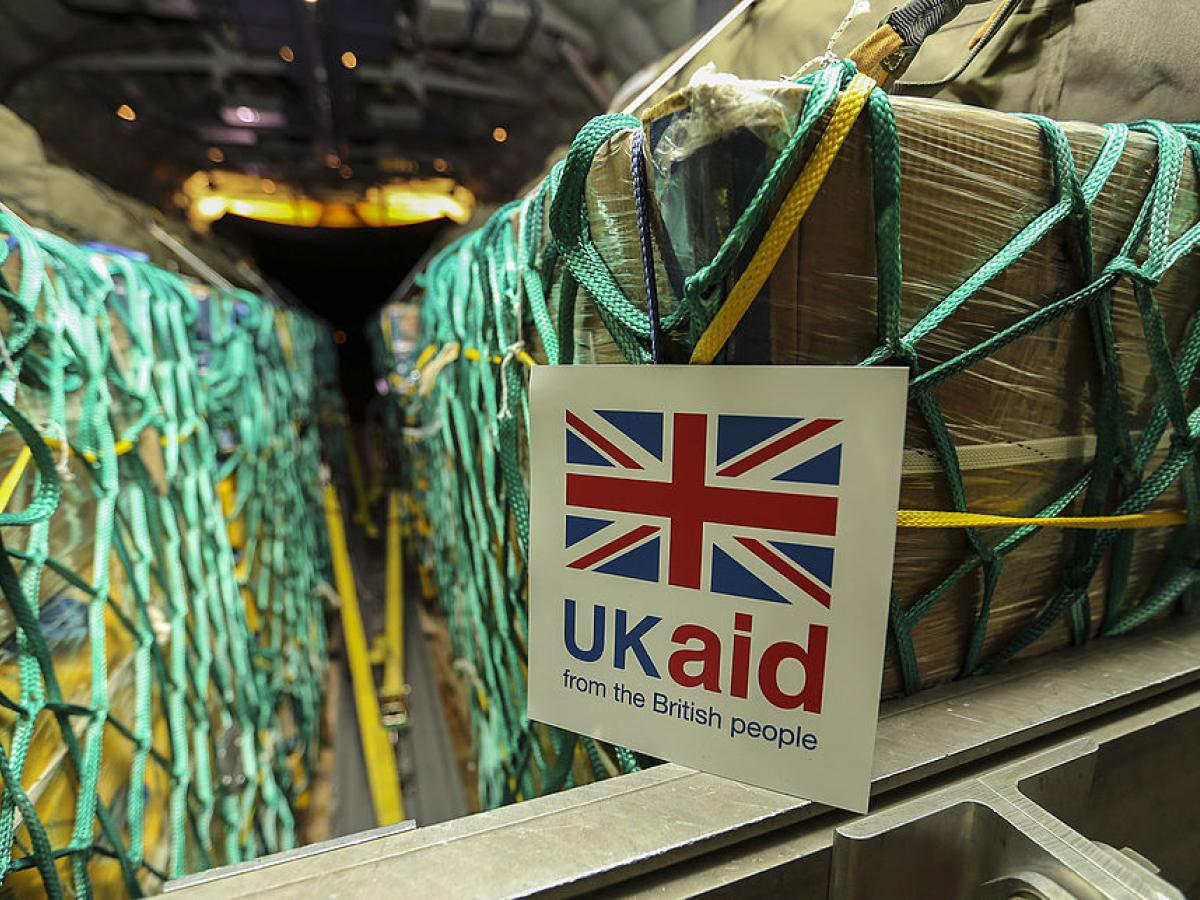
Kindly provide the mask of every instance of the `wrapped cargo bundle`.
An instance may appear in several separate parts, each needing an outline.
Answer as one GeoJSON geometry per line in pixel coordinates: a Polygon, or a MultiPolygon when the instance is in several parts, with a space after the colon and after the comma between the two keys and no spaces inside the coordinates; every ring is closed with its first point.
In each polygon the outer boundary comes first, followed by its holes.
{"type": "Polygon", "coordinates": [[[319,528],[296,529],[297,521],[320,522],[318,407],[325,401],[317,366],[327,338],[314,322],[247,293],[211,291],[134,257],[77,246],[28,226],[4,208],[0,377],[0,673],[0,844],[4,888],[20,894],[144,893],[172,876],[293,846],[317,754],[319,708],[326,665],[322,600],[324,538],[319,528]]]}
{"type": "Polygon", "coordinates": [[[432,529],[430,553],[464,666],[477,675],[481,778],[526,790],[562,786],[544,771],[603,776],[613,765],[556,764],[576,744],[532,726],[522,717],[526,530],[524,364],[651,362],[900,365],[910,368],[910,405],[884,696],[995,668],[1012,658],[1129,630],[1195,604],[1200,583],[1199,378],[1197,154],[1200,128],[1151,122],[1103,127],[1008,115],[932,101],[889,97],[843,62],[794,81],[750,82],[705,73],[643,117],[601,116],[582,130],[565,160],[535,192],[435,259],[421,281],[424,353],[405,401],[429,483],[421,494],[432,529]]]}

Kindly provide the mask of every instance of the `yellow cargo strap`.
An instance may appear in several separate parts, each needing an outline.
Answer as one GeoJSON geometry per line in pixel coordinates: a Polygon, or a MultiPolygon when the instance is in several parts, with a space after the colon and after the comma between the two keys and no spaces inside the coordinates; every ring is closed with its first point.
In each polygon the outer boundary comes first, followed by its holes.
{"type": "Polygon", "coordinates": [[[724,302],[696,344],[690,359],[692,364],[710,364],[723,347],[766,282],[828,173],[836,156],[876,85],[875,80],[858,73],[843,93],[823,134],[786,197],[749,263],[724,302]]]}
{"type": "Polygon", "coordinates": [[[989,40],[1015,11],[1020,4],[1022,0],[1001,0],[990,15],[971,38],[968,44],[968,49],[973,50],[979,45],[989,40]]]}
{"type": "Polygon", "coordinates": [[[382,721],[357,594],[354,576],[347,548],[342,511],[335,487],[328,483],[324,489],[324,502],[336,587],[341,603],[341,617],[347,661],[351,676],[364,759],[377,826],[402,822],[404,815],[399,777],[394,748],[382,721]]]}
{"type": "Polygon", "coordinates": [[[848,58],[854,61],[860,73],[873,79],[882,87],[886,87],[891,79],[899,75],[911,60],[911,54],[907,53],[903,37],[888,24],[883,24],[853,49],[848,58]]]}
{"type": "MultiPolygon", "coordinates": [[[[16,460],[0,482],[0,514],[4,511],[23,475],[31,458],[31,453],[28,447],[22,447],[16,460]]],[[[123,439],[114,443],[114,452],[116,456],[128,454],[136,446],[131,440],[123,439]]],[[[62,450],[63,444],[57,439],[44,436],[41,440],[53,450],[62,450]]],[[[95,464],[99,458],[91,451],[84,451],[81,455],[88,463],[95,464]]],[[[190,438],[190,432],[185,432],[178,437],[180,444],[190,438]]],[[[160,442],[164,447],[169,444],[168,438],[162,435],[160,442]]],[[[72,456],[77,455],[75,450],[68,446],[67,453],[72,456]]]]}
{"type": "Polygon", "coordinates": [[[900,510],[897,514],[897,526],[903,528],[956,528],[1032,526],[1089,530],[1130,529],[1177,526],[1188,523],[1187,513],[1180,510],[1167,510],[1123,515],[1067,517],[1015,517],[985,514],[918,510],[900,510]]]}
{"type": "Polygon", "coordinates": [[[386,526],[384,664],[383,682],[380,693],[384,725],[390,727],[400,727],[407,723],[407,689],[404,678],[404,602],[403,589],[402,494],[398,489],[389,491],[386,526]]]}
{"type": "MultiPolygon", "coordinates": [[[[483,352],[475,348],[467,347],[462,352],[462,357],[475,361],[480,361],[484,359],[483,352]]],[[[526,351],[522,350],[514,354],[514,358],[529,367],[536,365],[535,361],[526,351]]],[[[493,364],[501,365],[504,361],[504,355],[494,354],[487,358],[493,364]]]]}
{"type": "MultiPolygon", "coordinates": [[[[503,364],[505,356],[496,354],[489,354],[477,348],[471,347],[462,348],[458,342],[452,342],[439,347],[433,344],[426,346],[414,364],[414,370],[419,376],[415,387],[409,389],[409,394],[418,391],[421,396],[429,396],[442,370],[448,365],[461,357],[471,361],[486,361],[498,365],[503,364]]],[[[536,362],[528,352],[521,350],[513,355],[516,360],[529,367],[536,366],[536,362]]]]}
{"type": "Polygon", "coordinates": [[[28,446],[24,446],[13,465],[0,483],[0,513],[4,512],[31,459],[31,452],[28,446]]]}
{"type": "Polygon", "coordinates": [[[437,351],[437,347],[431,344],[424,348],[415,363],[414,367],[418,372],[422,370],[429,361],[433,358],[437,351]]]}

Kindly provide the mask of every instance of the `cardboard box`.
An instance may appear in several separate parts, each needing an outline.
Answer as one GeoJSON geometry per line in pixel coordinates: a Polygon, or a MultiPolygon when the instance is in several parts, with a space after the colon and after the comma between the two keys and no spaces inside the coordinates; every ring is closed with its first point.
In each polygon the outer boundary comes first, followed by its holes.
{"type": "MultiPolygon", "coordinates": [[[[894,106],[901,137],[903,285],[902,332],[1056,201],[1050,161],[1039,126],[1024,118],[935,101],[895,98],[894,106]]],[[[1087,310],[1082,308],[1010,345],[936,388],[935,396],[957,448],[971,512],[1032,516],[1086,473],[1094,454],[1100,369],[1087,310]]],[[[863,115],[840,152],[800,228],[727,347],[725,363],[856,364],[878,346],[870,131],[863,115]]],[[[789,82],[745,82],[716,78],[701,80],[649,113],[646,130],[652,152],[659,293],[665,315],[680,294],[683,277],[711,258],[761,178],[808,91],[789,82]]],[[[918,346],[923,371],[1086,283],[1072,255],[1068,227],[1062,224],[991,282],[918,346]]],[[[1005,558],[983,645],[984,662],[1023,630],[1058,592],[1080,531],[1043,528],[1005,558]]],[[[645,309],[630,172],[630,137],[613,138],[595,157],[589,177],[587,202],[593,240],[628,298],[645,309]]],[[[983,594],[983,574],[978,567],[932,604],[913,631],[922,687],[960,676],[983,594]]],[[[1133,224],[1158,162],[1153,138],[1134,133],[1111,179],[1091,211],[1095,271],[1114,255],[1133,224]]],[[[907,609],[975,555],[964,530],[899,530],[894,586],[901,607],[907,609]]],[[[1112,294],[1112,324],[1121,370],[1121,402],[1135,441],[1147,424],[1157,390],[1137,305],[1127,279],[1112,294]]],[[[922,418],[910,408],[901,509],[952,510],[952,499],[922,418]]],[[[1190,254],[1169,271],[1155,293],[1173,352],[1196,315],[1200,255],[1190,254]]],[[[1140,604],[1177,529],[1155,528],[1135,531],[1125,604],[1140,604]]],[[[576,361],[604,363],[624,361],[583,291],[576,305],[576,361]]],[[[1064,124],[1080,177],[1086,175],[1106,135],[1098,125],[1064,124]]],[[[1175,238],[1197,219],[1196,171],[1186,163],[1170,231],[1175,238]]],[[[1100,630],[1112,551],[1089,583],[1090,635],[1100,630]]],[[[1071,643],[1068,615],[1023,652],[1040,653],[1071,643]]],[[[903,682],[894,658],[883,675],[885,697],[903,691],[903,682]]],[[[1153,508],[1182,508],[1178,482],[1153,508]]],[[[1011,529],[980,531],[988,546],[1011,534],[1011,529]]],[[[1200,400],[1200,379],[1191,379],[1189,409],[1200,400]]],[[[1146,471],[1166,456],[1169,429],[1146,471]]],[[[686,362],[687,348],[676,344],[669,361],[686,362]]],[[[1061,514],[1078,514],[1078,501],[1061,514]]]]}

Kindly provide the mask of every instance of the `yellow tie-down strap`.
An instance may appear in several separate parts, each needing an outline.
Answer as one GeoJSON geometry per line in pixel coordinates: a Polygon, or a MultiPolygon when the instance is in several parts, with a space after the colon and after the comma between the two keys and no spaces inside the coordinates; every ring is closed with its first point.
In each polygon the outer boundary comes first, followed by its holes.
{"type": "MultiPolygon", "coordinates": [[[[458,342],[451,342],[439,348],[432,344],[427,346],[418,357],[413,370],[420,375],[416,386],[408,390],[409,395],[418,390],[422,396],[428,396],[432,391],[438,377],[445,367],[461,357],[473,361],[487,361],[496,365],[502,365],[505,359],[504,355],[492,354],[474,347],[462,347],[458,342]]],[[[512,358],[529,367],[538,365],[532,356],[523,349],[512,354],[512,358]]]]}
{"type": "Polygon", "coordinates": [[[839,151],[868,100],[877,82],[859,73],[851,81],[843,93],[821,138],[782,203],[753,256],[726,299],[695,345],[690,360],[692,364],[710,364],[724,346],[769,277],[825,179],[839,151]]]}
{"type": "Polygon", "coordinates": [[[380,826],[397,823],[404,819],[403,798],[395,750],[382,719],[357,592],[355,574],[347,546],[343,516],[336,488],[328,483],[324,488],[324,502],[331,558],[337,593],[341,602],[340,609],[347,665],[351,678],[363,757],[376,824],[380,826]]]}
{"type": "Polygon", "coordinates": [[[21,449],[16,460],[0,483],[0,514],[5,510],[31,459],[31,451],[27,445],[21,449]]]}
{"type": "MultiPolygon", "coordinates": [[[[26,446],[20,450],[16,459],[8,471],[0,482],[0,513],[4,512],[27,468],[32,456],[30,448],[26,446]]],[[[127,438],[115,442],[113,450],[116,457],[131,453],[137,444],[127,438]]],[[[50,449],[61,451],[64,447],[60,440],[44,435],[42,440],[50,449]]],[[[98,462],[98,456],[91,451],[83,451],[80,455],[88,462],[94,465],[98,462]]],[[[182,443],[190,439],[191,431],[177,435],[177,442],[182,443]]],[[[170,439],[164,435],[159,437],[161,445],[165,447],[170,445],[170,439]]],[[[75,449],[68,446],[65,450],[69,456],[77,456],[75,449]]]]}
{"type": "Polygon", "coordinates": [[[1016,517],[975,513],[917,510],[899,510],[897,514],[897,525],[901,528],[947,528],[1014,527],[1031,526],[1090,530],[1135,529],[1178,526],[1188,523],[1188,514],[1181,510],[1165,510],[1123,515],[1050,517],[1016,517]]]}

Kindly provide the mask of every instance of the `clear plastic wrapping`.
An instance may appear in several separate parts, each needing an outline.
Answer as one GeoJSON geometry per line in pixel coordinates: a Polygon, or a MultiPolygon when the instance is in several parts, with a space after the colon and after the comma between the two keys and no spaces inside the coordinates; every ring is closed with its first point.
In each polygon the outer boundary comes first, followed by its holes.
{"type": "MultiPolygon", "coordinates": [[[[1055,202],[1051,163],[1039,126],[1028,119],[936,101],[894,98],[902,173],[901,225],[903,258],[902,331],[907,329],[1055,202]]],[[[959,453],[970,511],[1031,516],[1084,475],[1094,457],[1100,371],[1089,316],[1083,308],[1010,344],[939,386],[934,393],[959,453]]],[[[659,293],[666,311],[678,300],[684,279],[713,256],[773,160],[805,100],[807,89],[788,82],[737,82],[709,74],[658,109],[646,124],[655,182],[659,293]]],[[[727,347],[727,363],[857,364],[878,345],[871,135],[864,115],[846,142],[790,245],[727,347]]],[[[917,345],[922,370],[949,359],[1083,284],[1064,224],[1056,228],[917,345]]],[[[597,154],[589,175],[588,200],[592,238],[628,298],[645,307],[629,166],[630,138],[620,134],[597,154]]],[[[1045,606],[1059,586],[1075,545],[1076,532],[1044,528],[1006,558],[993,606],[984,654],[1004,644],[1045,606]]],[[[977,569],[938,600],[912,633],[925,685],[959,675],[982,595],[982,576],[977,569]]],[[[1153,138],[1134,132],[1117,168],[1091,211],[1095,271],[1113,257],[1133,226],[1158,161],[1153,138]]],[[[1122,372],[1121,401],[1134,438],[1145,428],[1156,390],[1143,324],[1128,279],[1112,295],[1112,326],[1122,372]]],[[[972,552],[963,530],[899,530],[894,586],[902,606],[908,606],[951,574],[972,552]]],[[[921,417],[910,410],[901,508],[951,510],[952,499],[921,417]]],[[[1169,271],[1155,292],[1170,348],[1178,348],[1197,311],[1200,255],[1190,254],[1169,271]]],[[[1136,532],[1128,597],[1135,603],[1155,575],[1173,529],[1155,528],[1136,532]]],[[[624,361],[587,299],[575,309],[579,361],[624,361]]],[[[1094,161],[1106,134],[1098,125],[1063,124],[1081,178],[1094,161]]],[[[1185,164],[1170,233],[1176,237],[1197,220],[1196,172],[1185,164]]],[[[1092,632],[1099,626],[1106,588],[1107,561],[1090,582],[1092,632]]],[[[1038,652],[1069,641],[1069,627],[1061,622],[1024,652],[1038,652]]],[[[900,691],[900,675],[889,663],[884,692],[900,691]]],[[[1156,506],[1181,507],[1178,484],[1156,506]]],[[[1200,384],[1192,379],[1189,409],[1200,399],[1200,384]]],[[[1164,456],[1170,439],[1165,437],[1148,469],[1164,456]]],[[[986,536],[993,543],[1011,531],[986,536]]]]}

